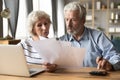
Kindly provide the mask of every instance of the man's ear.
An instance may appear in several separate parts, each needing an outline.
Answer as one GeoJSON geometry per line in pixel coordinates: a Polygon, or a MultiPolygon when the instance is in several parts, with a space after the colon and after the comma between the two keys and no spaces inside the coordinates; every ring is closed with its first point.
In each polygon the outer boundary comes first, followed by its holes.
{"type": "Polygon", "coordinates": [[[81,20],[82,23],[85,24],[86,18],[84,16],[81,20]]]}

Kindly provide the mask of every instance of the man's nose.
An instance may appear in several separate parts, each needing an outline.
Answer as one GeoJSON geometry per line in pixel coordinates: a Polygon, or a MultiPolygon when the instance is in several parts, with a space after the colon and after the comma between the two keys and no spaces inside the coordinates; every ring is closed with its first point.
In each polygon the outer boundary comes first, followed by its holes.
{"type": "Polygon", "coordinates": [[[67,24],[67,26],[71,26],[72,23],[70,19],[67,24]]]}

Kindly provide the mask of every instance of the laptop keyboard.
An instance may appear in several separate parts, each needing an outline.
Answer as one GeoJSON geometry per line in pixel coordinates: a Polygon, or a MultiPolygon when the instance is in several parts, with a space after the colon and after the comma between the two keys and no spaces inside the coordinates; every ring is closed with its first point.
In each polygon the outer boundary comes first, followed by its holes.
{"type": "Polygon", "coordinates": [[[36,71],[36,70],[29,69],[31,70],[29,70],[30,74],[37,72],[36,71]]]}
{"type": "Polygon", "coordinates": [[[45,71],[44,69],[40,69],[34,68],[30,68],[29,71],[30,74],[39,73],[45,71]]]}

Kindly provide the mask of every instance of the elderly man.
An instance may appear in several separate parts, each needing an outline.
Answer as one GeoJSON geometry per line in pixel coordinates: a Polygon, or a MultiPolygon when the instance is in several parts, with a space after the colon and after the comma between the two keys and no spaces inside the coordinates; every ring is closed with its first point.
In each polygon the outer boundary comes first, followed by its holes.
{"type": "Polygon", "coordinates": [[[86,52],[85,58],[83,64],[84,67],[97,67],[98,69],[111,70],[116,70],[120,69],[120,54],[116,53],[116,52],[112,43],[111,42],[106,36],[103,32],[92,29],[85,27],[86,12],[86,9],[78,2],[71,2],[67,4],[64,8],[64,14],[66,26],[67,32],[67,34],[66,34],[61,37],[60,36],[60,40],[65,41],[70,41],[74,47],[79,47],[86,48],[87,51],[86,52]]]}

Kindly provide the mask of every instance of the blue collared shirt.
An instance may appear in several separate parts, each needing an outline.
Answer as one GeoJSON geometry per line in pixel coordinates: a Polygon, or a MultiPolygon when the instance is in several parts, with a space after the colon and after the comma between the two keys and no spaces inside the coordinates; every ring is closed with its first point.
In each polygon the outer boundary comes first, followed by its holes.
{"type": "Polygon", "coordinates": [[[83,34],[80,40],[79,41],[75,40],[73,36],[68,34],[61,36],[63,37],[58,38],[63,41],[70,41],[72,45],[72,46],[77,47],[84,48],[86,49],[86,53],[85,58],[83,64],[84,67],[97,67],[96,60],[96,59],[98,56],[102,57],[110,62],[113,66],[115,70],[116,70],[120,69],[120,54],[117,53],[112,43],[109,39],[103,32],[92,29],[85,27],[84,33],[83,34]]]}

